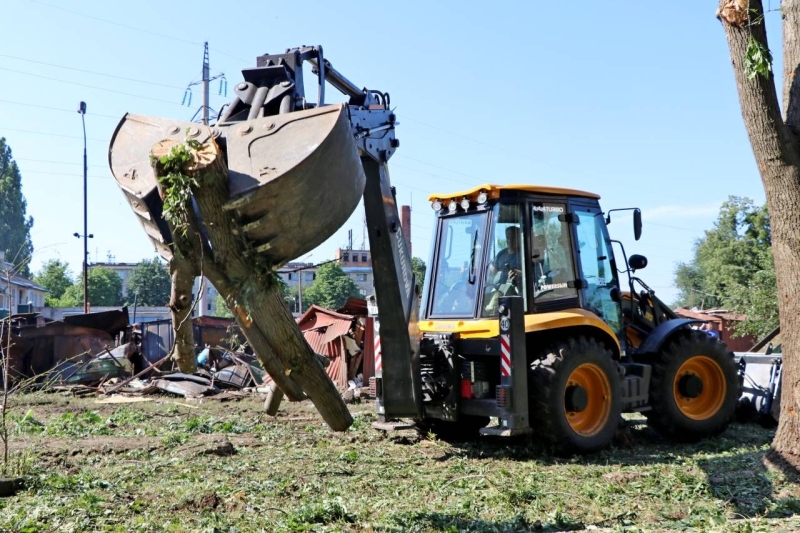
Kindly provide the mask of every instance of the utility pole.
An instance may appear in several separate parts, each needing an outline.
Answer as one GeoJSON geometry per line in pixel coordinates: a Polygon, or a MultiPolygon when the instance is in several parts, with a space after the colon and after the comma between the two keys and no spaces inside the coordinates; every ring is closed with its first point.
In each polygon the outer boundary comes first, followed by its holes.
{"type": "Polygon", "coordinates": [[[88,229],[87,206],[87,176],[88,172],[87,157],[87,148],[85,122],[86,102],[80,101],[78,112],[82,118],[84,146],[83,157],[83,246],[83,284],[84,314],[89,312],[87,263],[88,261],[88,229]]]}
{"type": "Polygon", "coordinates": [[[208,125],[209,121],[209,92],[210,72],[209,57],[208,42],[204,42],[204,54],[202,75],[203,93],[203,117],[202,121],[204,125],[208,125]]]}
{"type": "Polygon", "coordinates": [[[202,76],[201,80],[192,82],[187,86],[182,103],[191,107],[192,99],[192,87],[198,85],[202,85],[202,105],[191,119],[194,121],[200,113],[201,120],[204,125],[208,125],[209,123],[211,112],[214,111],[210,106],[210,82],[219,79],[220,81],[219,94],[227,96],[227,81],[223,72],[213,76],[210,75],[210,68],[209,49],[208,42],[204,42],[204,51],[202,72],[202,76]]]}

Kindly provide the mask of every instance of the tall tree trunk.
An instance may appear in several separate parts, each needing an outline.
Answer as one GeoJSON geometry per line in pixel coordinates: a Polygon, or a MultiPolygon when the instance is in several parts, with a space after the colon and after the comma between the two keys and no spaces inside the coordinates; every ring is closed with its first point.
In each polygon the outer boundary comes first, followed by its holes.
{"type": "Polygon", "coordinates": [[[169,263],[172,285],[171,296],[169,303],[175,335],[175,341],[172,349],[171,358],[177,363],[180,370],[185,373],[194,373],[196,369],[195,347],[193,335],[193,323],[190,315],[193,307],[192,289],[196,274],[195,273],[196,266],[193,261],[186,257],[177,249],[169,263]]]}
{"type": "Polygon", "coordinates": [[[800,67],[800,18],[797,13],[800,0],[783,0],[782,7],[784,18],[784,107],[787,117],[782,118],[772,70],[767,77],[759,74],[750,80],[746,73],[746,53],[751,39],[769,50],[761,0],[721,0],[717,15],[723,25],[729,46],[744,120],[766,194],[772,233],[773,256],[775,261],[783,355],[781,410],[779,426],[772,446],[771,457],[797,467],[800,463],[800,387],[800,310],[800,177],[800,146],[795,132],[800,120],[800,80],[794,75],[800,67]]]}
{"type": "MultiPolygon", "coordinates": [[[[297,385],[311,400],[331,429],[342,431],[352,425],[352,418],[334,384],[300,332],[294,319],[286,306],[272,269],[252,248],[242,235],[239,226],[224,206],[229,197],[227,186],[227,166],[216,142],[211,138],[198,148],[192,149],[195,163],[187,170],[199,183],[191,188],[209,241],[203,245],[202,268],[233,311],[245,334],[270,375],[291,400],[298,397],[297,385]]],[[[151,153],[157,158],[170,152],[174,142],[162,141],[154,146],[151,153]]],[[[198,223],[191,214],[187,234],[201,235],[198,223]]],[[[184,239],[173,233],[175,245],[185,252],[184,239]]]]}

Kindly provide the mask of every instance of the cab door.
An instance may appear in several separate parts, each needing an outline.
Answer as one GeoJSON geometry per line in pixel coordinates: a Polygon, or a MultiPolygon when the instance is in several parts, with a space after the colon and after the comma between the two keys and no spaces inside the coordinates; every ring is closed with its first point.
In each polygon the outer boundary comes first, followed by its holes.
{"type": "Polygon", "coordinates": [[[605,321],[618,336],[622,334],[622,315],[619,300],[619,284],[611,245],[602,213],[597,205],[572,203],[573,212],[577,219],[574,225],[576,250],[582,281],[582,307],[594,313],[605,321]]]}

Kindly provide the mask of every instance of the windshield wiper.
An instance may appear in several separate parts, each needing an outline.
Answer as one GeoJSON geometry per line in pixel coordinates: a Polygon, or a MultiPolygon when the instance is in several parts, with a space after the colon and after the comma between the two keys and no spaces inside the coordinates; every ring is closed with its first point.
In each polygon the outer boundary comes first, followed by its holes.
{"type": "Polygon", "coordinates": [[[476,280],[475,269],[475,262],[476,250],[478,238],[478,230],[476,230],[474,236],[470,257],[470,265],[468,275],[468,283],[475,284],[476,280]]]}

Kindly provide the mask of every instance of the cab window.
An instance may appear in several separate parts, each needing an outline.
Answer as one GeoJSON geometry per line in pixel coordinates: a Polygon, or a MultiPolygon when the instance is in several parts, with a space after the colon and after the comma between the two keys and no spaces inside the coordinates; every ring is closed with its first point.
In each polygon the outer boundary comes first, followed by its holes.
{"type": "Polygon", "coordinates": [[[565,203],[547,202],[534,202],[532,206],[532,239],[531,254],[533,271],[534,299],[535,304],[539,304],[573,298],[577,298],[577,290],[573,284],[576,278],[572,250],[569,225],[565,220],[566,207],[565,203]]]}
{"type": "Polygon", "coordinates": [[[488,261],[484,273],[484,291],[481,312],[481,317],[495,317],[498,313],[499,297],[504,296],[526,296],[525,259],[525,240],[522,233],[523,223],[521,206],[517,204],[496,204],[492,211],[491,235],[489,242],[488,261]]]}
{"type": "Polygon", "coordinates": [[[584,297],[585,307],[603,319],[613,331],[620,332],[622,323],[620,305],[612,296],[612,292],[617,286],[616,276],[611,264],[612,254],[611,247],[607,237],[604,220],[599,210],[581,208],[576,211],[578,216],[577,234],[579,254],[583,279],[586,283],[584,297]]]}
{"type": "Polygon", "coordinates": [[[440,238],[432,289],[431,316],[452,317],[474,316],[481,263],[486,214],[480,213],[455,217],[446,217],[441,219],[440,238]]]}

